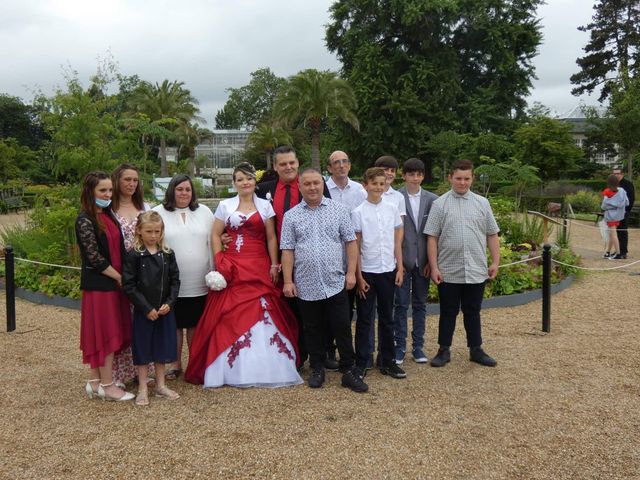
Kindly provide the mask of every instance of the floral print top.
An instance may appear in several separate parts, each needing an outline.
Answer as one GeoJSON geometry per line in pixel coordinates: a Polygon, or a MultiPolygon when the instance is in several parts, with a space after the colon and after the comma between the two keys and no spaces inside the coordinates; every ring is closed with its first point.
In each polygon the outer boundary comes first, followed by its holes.
{"type": "Polygon", "coordinates": [[[125,250],[128,252],[134,249],[134,243],[135,231],[137,223],[137,215],[130,221],[126,218],[120,215],[116,212],[114,212],[117,219],[120,224],[124,239],[125,250]]]}

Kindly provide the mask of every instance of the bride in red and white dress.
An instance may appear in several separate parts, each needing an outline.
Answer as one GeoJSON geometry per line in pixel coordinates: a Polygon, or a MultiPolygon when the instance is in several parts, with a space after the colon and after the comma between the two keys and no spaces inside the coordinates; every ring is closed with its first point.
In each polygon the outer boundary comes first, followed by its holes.
{"type": "Polygon", "coordinates": [[[301,384],[302,380],[296,370],[298,327],[294,317],[276,285],[279,277],[278,251],[273,208],[268,201],[258,198],[254,193],[256,184],[254,167],[247,163],[241,163],[234,170],[233,177],[238,196],[221,202],[216,210],[212,236],[216,270],[224,276],[228,286],[221,291],[210,291],[205,309],[195,331],[189,355],[189,361],[185,376],[186,381],[208,387],[227,385],[239,387],[277,387],[301,384]],[[222,251],[221,235],[225,232],[232,237],[226,251],[222,251]]]}

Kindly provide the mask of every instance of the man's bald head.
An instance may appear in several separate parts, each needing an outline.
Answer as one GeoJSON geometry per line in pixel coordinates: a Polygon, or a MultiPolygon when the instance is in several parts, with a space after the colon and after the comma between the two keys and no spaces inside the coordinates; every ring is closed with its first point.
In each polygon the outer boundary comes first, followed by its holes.
{"type": "Polygon", "coordinates": [[[336,150],[329,157],[327,163],[327,169],[331,174],[332,178],[336,181],[344,180],[342,181],[346,182],[347,180],[351,165],[348,155],[343,151],[336,150]]]}

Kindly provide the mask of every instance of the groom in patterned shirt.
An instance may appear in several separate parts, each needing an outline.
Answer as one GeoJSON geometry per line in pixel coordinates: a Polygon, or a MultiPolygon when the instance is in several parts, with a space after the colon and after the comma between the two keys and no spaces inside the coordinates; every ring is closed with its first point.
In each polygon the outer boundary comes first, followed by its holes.
{"type": "Polygon", "coordinates": [[[323,196],[324,180],[318,169],[308,168],[299,176],[299,186],[303,200],[284,215],[280,243],[283,276],[284,280],[283,293],[288,298],[297,297],[297,302],[303,317],[304,332],[312,370],[308,383],[311,388],[320,388],[325,380],[324,362],[327,352],[326,340],[328,326],[333,330],[340,357],[340,370],[344,373],[341,381],[342,385],[356,392],[365,392],[369,389],[361,377],[353,371],[354,355],[347,290],[355,286],[355,273],[357,257],[356,239],[348,210],[342,205],[323,196]],[[345,246],[348,266],[345,273],[342,255],[327,255],[326,252],[340,252],[345,246]]]}

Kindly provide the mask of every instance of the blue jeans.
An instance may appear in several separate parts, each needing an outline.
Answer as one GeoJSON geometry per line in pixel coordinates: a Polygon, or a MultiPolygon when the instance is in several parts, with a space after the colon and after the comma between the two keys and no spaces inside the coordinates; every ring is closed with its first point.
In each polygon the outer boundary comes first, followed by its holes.
{"type": "Polygon", "coordinates": [[[407,323],[409,300],[410,291],[411,293],[412,321],[413,325],[412,334],[412,349],[423,349],[424,343],[426,312],[426,302],[429,285],[429,278],[422,275],[422,271],[415,265],[411,271],[406,271],[404,277],[403,284],[395,289],[394,322],[394,337],[396,349],[406,352],[407,323]]]}

